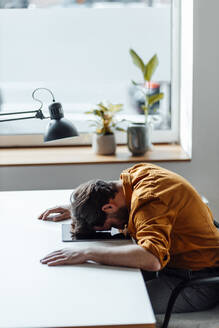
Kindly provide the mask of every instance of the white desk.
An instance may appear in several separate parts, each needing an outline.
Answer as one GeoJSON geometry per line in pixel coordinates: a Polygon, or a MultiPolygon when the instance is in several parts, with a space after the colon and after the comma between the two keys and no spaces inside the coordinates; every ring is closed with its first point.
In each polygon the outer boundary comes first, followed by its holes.
{"type": "MultiPolygon", "coordinates": [[[[81,265],[69,266],[49,267],[40,263],[40,259],[53,250],[65,247],[83,247],[86,243],[61,243],[61,223],[45,222],[36,219],[39,214],[47,208],[57,204],[67,204],[71,191],[67,190],[63,191],[54,191],[0,192],[0,199],[0,323],[0,327],[17,327],[87,327],[102,326],[139,327],[155,327],[155,320],[145,286],[139,270],[134,269],[106,266],[92,263],[81,265]]],[[[111,245],[108,240],[106,245],[111,245]]]]}

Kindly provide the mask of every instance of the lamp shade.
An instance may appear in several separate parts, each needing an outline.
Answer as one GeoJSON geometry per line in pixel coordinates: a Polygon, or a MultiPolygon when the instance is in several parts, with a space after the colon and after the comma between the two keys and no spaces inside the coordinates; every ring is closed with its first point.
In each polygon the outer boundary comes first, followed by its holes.
{"type": "Polygon", "coordinates": [[[44,135],[44,141],[46,142],[64,138],[74,137],[79,135],[76,129],[70,120],[64,118],[64,114],[63,111],[62,106],[60,103],[54,102],[49,107],[50,116],[51,120],[48,125],[46,131],[44,135]]]}

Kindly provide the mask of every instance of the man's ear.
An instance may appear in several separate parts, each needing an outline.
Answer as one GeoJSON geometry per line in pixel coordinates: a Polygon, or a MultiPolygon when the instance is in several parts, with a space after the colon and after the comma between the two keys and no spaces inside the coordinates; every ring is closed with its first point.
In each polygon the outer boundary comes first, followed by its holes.
{"type": "Polygon", "coordinates": [[[103,204],[102,208],[101,208],[103,212],[108,213],[112,213],[116,211],[117,210],[117,206],[116,205],[111,203],[108,203],[104,205],[103,204]]]}

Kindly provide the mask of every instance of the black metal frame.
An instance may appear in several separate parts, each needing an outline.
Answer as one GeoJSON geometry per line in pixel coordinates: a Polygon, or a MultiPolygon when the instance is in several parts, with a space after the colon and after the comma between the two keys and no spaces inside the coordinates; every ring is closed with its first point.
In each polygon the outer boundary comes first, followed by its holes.
{"type": "MultiPolygon", "coordinates": [[[[172,312],[173,307],[178,296],[182,290],[188,287],[197,286],[201,286],[205,285],[210,286],[215,285],[219,285],[219,271],[213,275],[212,276],[212,272],[209,277],[201,278],[194,278],[190,280],[186,280],[186,279],[182,281],[175,287],[170,296],[167,307],[163,323],[161,327],[162,328],[167,328],[169,323],[169,322],[172,312]]],[[[214,221],[215,226],[219,229],[219,223],[216,221],[214,221]]]]}

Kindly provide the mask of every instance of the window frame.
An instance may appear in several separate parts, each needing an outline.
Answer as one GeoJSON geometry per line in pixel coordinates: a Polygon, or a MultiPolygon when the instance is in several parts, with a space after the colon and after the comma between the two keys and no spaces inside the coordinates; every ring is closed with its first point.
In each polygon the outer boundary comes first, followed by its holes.
{"type": "MultiPolygon", "coordinates": [[[[181,0],[172,0],[171,27],[171,130],[158,130],[152,131],[152,143],[171,143],[180,141],[180,87],[181,73],[180,69],[181,61],[180,51],[181,37],[181,0]]],[[[80,138],[73,138],[70,140],[64,139],[55,143],[45,144],[43,141],[43,134],[39,133],[40,134],[28,134],[0,135],[0,147],[7,147],[40,146],[54,146],[61,145],[59,146],[72,145],[87,145],[91,144],[92,134],[80,134],[80,138]]],[[[121,133],[117,133],[116,137],[118,144],[126,144],[126,135],[121,133]]],[[[77,128],[77,114],[65,113],[65,117],[72,119],[77,128]]],[[[137,114],[136,115],[136,121],[142,121],[142,116],[137,114]]],[[[129,121],[131,116],[123,114],[123,115],[129,121]]],[[[85,113],[83,118],[87,121],[85,113]]],[[[131,118],[133,120],[133,114],[131,118]]]]}

